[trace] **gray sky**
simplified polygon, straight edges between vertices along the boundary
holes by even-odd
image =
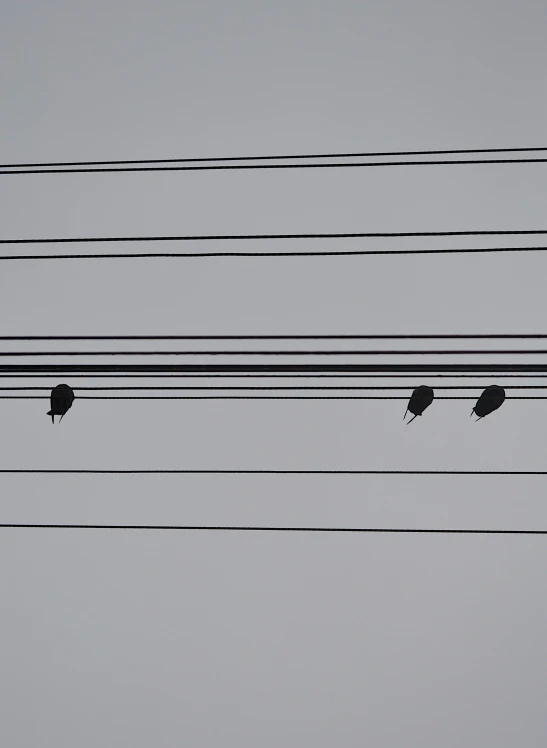
[[[0,740],[9,748],[95,746],[262,746],[472,748],[538,746],[545,743],[545,540],[531,537],[314,536],[1,531]],[[367,2],[170,2],[5,0],[1,3],[0,138],[2,162],[545,145],[546,118],[544,33],[547,11],[540,2]],[[2,264],[0,302],[2,334],[544,332],[546,258],[528,255],[259,260],[195,260]],[[404,402],[77,402],[60,427],[51,427],[46,400],[2,401],[2,467],[183,468],[543,469],[546,432],[545,404],[517,400],[475,426],[466,401],[439,401],[408,430],[402,425]],[[545,228],[546,166],[502,166],[0,177],[2,238],[75,235],[502,229]],[[4,522],[174,523],[547,528],[543,478],[155,476],[2,476],[0,514]],[[467,246],[463,240],[345,242],[343,247]],[[283,244],[285,248],[341,248],[338,242]]]

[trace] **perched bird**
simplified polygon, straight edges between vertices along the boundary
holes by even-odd
[[[491,385],[483,391],[471,413],[472,416],[474,412],[478,416],[477,421],[489,414],[498,409],[503,403],[505,399],[505,390],[501,387],[497,385]]]
[[[52,421],[54,424],[54,415],[60,415],[60,421],[72,405],[74,400],[74,393],[71,387],[65,384],[60,384],[52,389],[50,398],[51,410],[47,413],[52,417]]]
[[[432,402],[434,398],[434,392],[432,388],[426,385],[422,385],[415,389],[412,394],[405,412],[404,420],[409,410],[413,414],[413,418],[411,418],[407,425],[411,423],[417,416],[421,416],[425,410]]]

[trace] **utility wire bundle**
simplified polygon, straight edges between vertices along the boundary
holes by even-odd
[[[524,246],[466,247],[448,248],[386,249],[328,250],[242,251],[238,250],[216,251],[96,253],[32,254],[20,254],[0,255],[0,260],[8,261],[27,260],[43,260],[177,258],[281,258],[406,255],[429,255],[539,252],[547,251],[547,245]],[[109,236],[11,239],[0,239],[0,244],[6,245],[51,244],[143,243],[204,242],[218,242],[275,240],[279,241],[292,240],[354,239],[389,238],[497,236],[526,236],[547,234],[547,229],[524,230],[484,230],[416,232],[356,232],[280,234],[187,235]]]
[[[357,348],[338,347],[334,349],[284,348],[267,349],[255,346],[258,341],[284,341],[325,339],[346,345],[351,340],[391,341],[432,339],[485,340],[490,343],[501,338],[508,340],[544,340],[547,335],[538,333],[518,335],[455,334],[373,335],[233,335],[53,336],[0,336],[0,340],[10,343],[25,341],[47,342],[48,348],[58,342],[89,341],[215,341],[252,341],[254,346],[231,350],[225,346],[176,350],[131,348],[99,350],[59,350],[59,344],[52,350],[1,350],[0,359],[42,358],[101,358],[108,362],[111,357],[195,357],[203,359],[221,357],[222,363],[175,364],[47,363],[0,363],[0,376],[14,378],[36,377],[57,374],[103,377],[131,377],[180,376],[191,377],[199,382],[185,385],[85,385],[77,387],[78,397],[84,399],[167,399],[171,400],[224,399],[359,400],[382,399],[408,399],[408,395],[392,393],[404,390],[411,393],[407,409],[413,416],[409,422],[422,415],[434,400],[434,389],[429,385],[421,385],[412,391],[411,385],[371,384],[255,384],[203,385],[199,380],[203,377],[298,377],[355,377],[409,377],[417,375],[479,377],[483,371],[499,375],[512,371],[522,372],[511,376],[527,377],[532,372],[543,372],[547,377],[547,363],[422,363],[422,358],[484,356],[544,356],[547,349],[528,348],[469,347],[430,349]],[[472,411],[480,419],[500,408],[506,397],[505,389],[498,384],[487,385],[438,385],[439,390],[483,390]],[[63,417],[72,405],[75,395],[73,387],[64,383],[52,389],[50,415]],[[242,357],[251,358],[290,357],[291,364],[254,363],[233,363]],[[39,392],[50,388],[26,384],[0,386],[0,392]],[[510,390],[545,390],[547,384],[506,384]],[[0,394],[1,399],[41,398],[39,394]],[[330,363],[333,357],[365,359],[358,363]],[[401,357],[419,359],[420,363],[398,364],[389,359]],[[513,399],[546,399],[544,395],[517,394]],[[441,395],[439,399],[470,399],[473,395]],[[387,359],[386,363],[368,363],[367,357]],[[312,364],[306,363],[310,357],[327,360]],[[155,394],[166,392],[189,392],[193,394]],[[103,395],[96,392],[125,393]],[[136,391],[154,394],[128,394]],[[224,394],[239,391],[246,394]],[[318,393],[310,395],[301,392]]]
[[[109,363],[0,363],[0,378],[39,378],[49,376],[120,378],[274,378],[408,378],[416,376],[477,379],[492,375],[523,379],[547,377],[547,364],[519,360],[492,362],[491,356],[544,356],[547,349],[484,349],[400,350],[367,349],[307,350],[222,349],[196,350],[64,350],[0,351],[0,359],[76,357],[104,357]],[[473,149],[248,156],[209,158],[185,158],[1,164],[0,175],[168,171],[301,169],[522,164],[547,163],[547,157],[528,154],[547,151],[547,147]],[[509,236],[546,235],[547,229],[408,232],[377,232],[227,235],[123,236],[0,239],[0,244],[87,244],[91,243],[259,241],[433,237]],[[282,251],[214,251],[71,254],[16,254],[0,256],[4,260],[255,257],[317,257],[326,256],[532,252],[547,251],[547,245],[527,246],[460,247]],[[332,335],[118,336],[2,336],[3,341],[106,340],[316,340],[473,339],[546,339],[547,335],[533,333],[525,335]],[[544,530],[505,530],[278,527],[159,525],[26,525],[2,523],[2,528],[144,529],[390,533],[547,534]],[[407,386],[370,385],[290,386],[126,386],[84,386],[76,389],[84,391],[232,390],[257,391],[399,391]],[[407,399],[408,395],[181,395],[77,395],[83,399],[344,399]],[[35,470],[4,469],[0,472],[218,473],[385,474],[477,474],[481,471],[385,471],[171,470],[167,471]],[[498,384],[465,386],[449,385],[436,389],[458,390],[483,389],[472,411],[480,420],[501,407],[506,397],[505,388]],[[51,389],[49,417],[62,419],[72,406],[76,395],[70,385],[61,383]],[[424,414],[436,398],[433,388],[427,383],[412,389],[405,414],[412,413],[409,422]],[[226,357],[222,363],[110,363],[112,357]],[[488,361],[447,363],[447,356],[488,356]],[[482,471],[490,475],[546,475],[544,471]],[[50,388],[27,386],[5,386],[2,391],[40,391]],[[547,389],[547,385],[506,385],[507,389],[532,390]],[[265,357],[262,363],[235,363],[233,357]],[[272,357],[305,358],[297,363],[270,363]],[[0,395],[0,399],[42,397],[41,395]],[[423,363],[423,357],[440,356],[442,361]],[[447,395],[438,399],[468,399],[467,395]],[[544,399],[540,396],[516,395],[515,399]],[[337,357],[352,357],[352,362],[331,362]],[[420,356],[420,363],[408,359]]]
[[[0,164],[0,175],[30,174],[116,172],[231,170],[299,169],[410,166],[453,165],[546,163],[547,158],[522,156],[487,158],[460,158],[478,154],[499,154],[545,152],[547,147],[511,147],[505,148],[431,150],[406,151],[334,153],[281,155],[190,158],[85,161]],[[347,162],[346,159],[395,158],[404,156],[412,159],[403,161],[369,161]],[[459,159],[436,159],[419,160],[415,157],[441,155],[459,156]],[[296,163],[270,163],[273,161],[292,161]],[[336,159],[337,163],[332,163],[330,159]],[[319,159],[328,159],[327,163]],[[234,162],[228,164],[222,162]]]

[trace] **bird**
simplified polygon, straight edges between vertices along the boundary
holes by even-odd
[[[496,410],[502,405],[505,399],[505,390],[501,387],[497,385],[490,385],[481,394],[476,404],[471,413],[472,416],[474,412],[478,416],[477,421]]]
[[[50,397],[51,409],[47,414],[52,417],[52,421],[54,424],[54,416],[57,415],[61,416],[59,423],[63,417],[73,404],[74,398],[74,393],[71,387],[65,384],[60,384],[52,389]]]
[[[413,414],[413,418],[411,418],[407,425],[409,425],[417,416],[421,416],[425,410],[432,402],[434,398],[434,392],[432,388],[425,385],[421,385],[413,391],[408,404],[407,409],[405,412],[404,421],[409,410]]]

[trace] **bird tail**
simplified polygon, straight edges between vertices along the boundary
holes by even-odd
[[[406,416],[408,412],[408,406],[407,408],[404,415],[403,420],[407,419],[406,418]]]
[[[65,413],[63,413],[60,418],[59,423],[61,422],[63,418]]]
[[[419,414],[415,414],[410,420],[407,424],[408,425],[413,422],[418,415],[421,415]]]
[[[52,418],[52,423],[54,423],[54,415],[53,411],[50,410],[47,414],[48,416],[49,414]]]

